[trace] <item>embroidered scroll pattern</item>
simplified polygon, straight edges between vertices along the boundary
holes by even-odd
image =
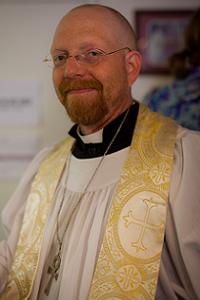
[[[53,201],[53,196],[61,174],[66,162],[66,154],[71,147],[72,139],[65,141],[56,148],[43,162],[38,173],[33,182],[25,210],[22,228],[19,239],[10,276],[4,292],[0,297],[1,300],[23,300],[28,299],[29,295],[30,295],[36,272],[39,259],[44,230],[47,217]]]
[[[102,246],[98,260],[89,297],[90,300],[150,300],[154,299],[158,276],[164,233],[169,183],[172,168],[174,147],[176,135],[176,126],[172,120],[160,116],[154,113],[149,113],[147,107],[141,106],[129,155],[124,167],[120,181],[114,198]]]

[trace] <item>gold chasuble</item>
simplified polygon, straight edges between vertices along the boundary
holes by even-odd
[[[141,103],[132,142],[127,159],[125,163],[114,195],[110,212],[89,295],[89,300],[147,300],[154,299],[156,290],[165,227],[168,195],[173,163],[174,147],[176,138],[177,126],[173,120],[163,117],[156,113],[149,112],[148,108]],[[31,191],[28,199],[21,231],[9,279],[4,292],[0,298],[6,300],[23,300],[28,299],[31,293],[37,270],[44,233],[45,225],[53,201],[55,190],[59,183],[69,151],[73,142],[71,138],[64,141],[53,150],[42,163],[32,185]]]

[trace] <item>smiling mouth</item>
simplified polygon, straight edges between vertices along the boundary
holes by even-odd
[[[90,93],[97,92],[97,90],[93,88],[82,88],[78,89],[73,89],[66,91],[67,96],[68,95],[81,94]]]
[[[62,82],[59,88],[61,95],[63,95],[65,97],[72,95],[83,95],[95,93],[102,92],[103,88],[102,84],[100,82],[93,80],[84,80],[86,81],[78,80],[75,81],[73,80],[69,81],[66,81]]]

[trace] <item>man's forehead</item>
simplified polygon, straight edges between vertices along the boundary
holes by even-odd
[[[116,47],[115,43],[112,36],[108,35],[106,38],[105,34],[103,35],[98,35],[93,32],[91,34],[87,34],[85,31],[82,35],[81,33],[78,35],[74,34],[70,35],[63,33],[65,32],[59,32],[55,37],[52,44],[51,51],[51,52],[57,49],[64,49],[70,51],[77,51],[82,52],[87,51],[91,49],[100,49],[106,51],[108,51],[114,47]]]

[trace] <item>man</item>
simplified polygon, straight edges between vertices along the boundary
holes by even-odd
[[[60,21],[55,33],[51,49],[51,55],[53,62],[53,80],[57,95],[70,117],[76,124],[70,131],[70,137],[55,147],[43,150],[35,159],[23,178],[18,189],[4,211],[3,220],[10,233],[8,240],[1,244],[0,286],[2,293],[0,299],[60,299],[80,300],[93,299],[199,299],[200,291],[198,275],[200,263],[199,246],[199,202],[197,189],[199,184],[200,142],[199,134],[176,126],[172,120],[151,112],[144,106],[133,100],[131,96],[131,87],[139,74],[141,62],[140,54],[136,50],[134,33],[127,21],[117,12],[104,6],[96,5],[83,5],[72,10]]]

